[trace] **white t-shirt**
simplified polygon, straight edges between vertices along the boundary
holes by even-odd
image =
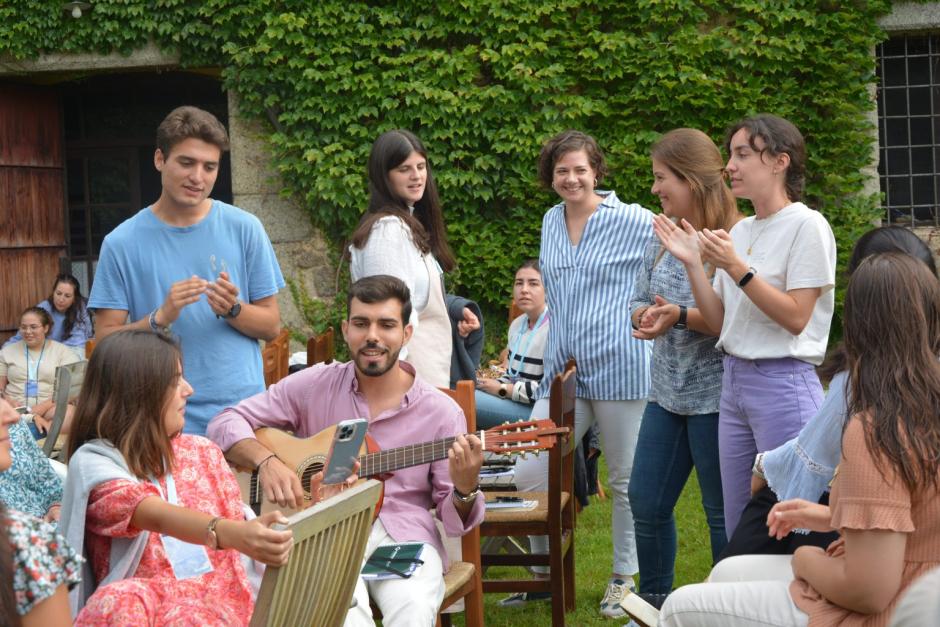
[[[825,355],[833,310],[836,260],[836,243],[831,229],[823,215],[799,202],[788,205],[768,218],[759,220],[749,217],[737,223],[730,232],[736,252],[765,281],[783,292],[804,288],[822,288],[804,331],[795,337],[761,311],[725,271],[717,270],[714,281],[714,288],[724,304],[725,313],[717,347],[734,356],[746,359],[758,359],[791,357],[817,365],[821,363]]]

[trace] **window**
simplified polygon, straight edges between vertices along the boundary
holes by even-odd
[[[191,104],[213,112],[225,126],[228,122],[226,98],[217,79],[182,72],[142,73],[132,74],[107,74],[89,77],[63,84],[62,93],[66,147],[66,171],[67,227],[70,270],[79,279],[83,293],[88,294],[104,237],[122,222],[159,197],[161,190],[160,176],[153,164],[156,129],[167,113],[180,104]],[[231,203],[232,197],[228,155],[223,155],[212,198]]]
[[[877,47],[879,165],[878,169],[880,185],[887,222],[912,226],[940,226],[940,108],[940,35],[909,35],[893,37]]]

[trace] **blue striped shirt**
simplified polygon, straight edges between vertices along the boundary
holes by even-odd
[[[543,282],[552,319],[545,356],[545,382],[562,372],[567,359],[573,357],[577,362],[577,395],[582,398],[601,400],[646,399],[650,384],[650,343],[633,338],[629,315],[629,305],[637,275],[642,267],[645,248],[653,237],[652,213],[638,204],[624,204],[610,191],[589,219],[578,245],[572,246],[566,227],[563,202],[545,213],[542,225],[540,261]],[[538,391],[538,398],[548,397],[550,385],[542,385]]]

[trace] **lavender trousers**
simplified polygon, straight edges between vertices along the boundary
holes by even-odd
[[[802,428],[815,414],[823,399],[823,390],[813,365],[794,358],[749,360],[727,355],[724,360],[718,431],[720,468],[724,501],[725,526],[727,535],[731,537],[750,498],[751,470],[757,452],[770,450],[797,436]]]

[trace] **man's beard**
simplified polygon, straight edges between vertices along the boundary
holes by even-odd
[[[384,375],[397,364],[401,347],[395,350],[386,349],[385,357],[387,361],[383,364],[377,361],[369,361],[364,365],[359,361],[365,357],[357,353],[354,359],[357,371],[366,376],[373,377],[378,377]],[[368,343],[362,350],[369,350],[382,349],[381,345],[374,343]]]

